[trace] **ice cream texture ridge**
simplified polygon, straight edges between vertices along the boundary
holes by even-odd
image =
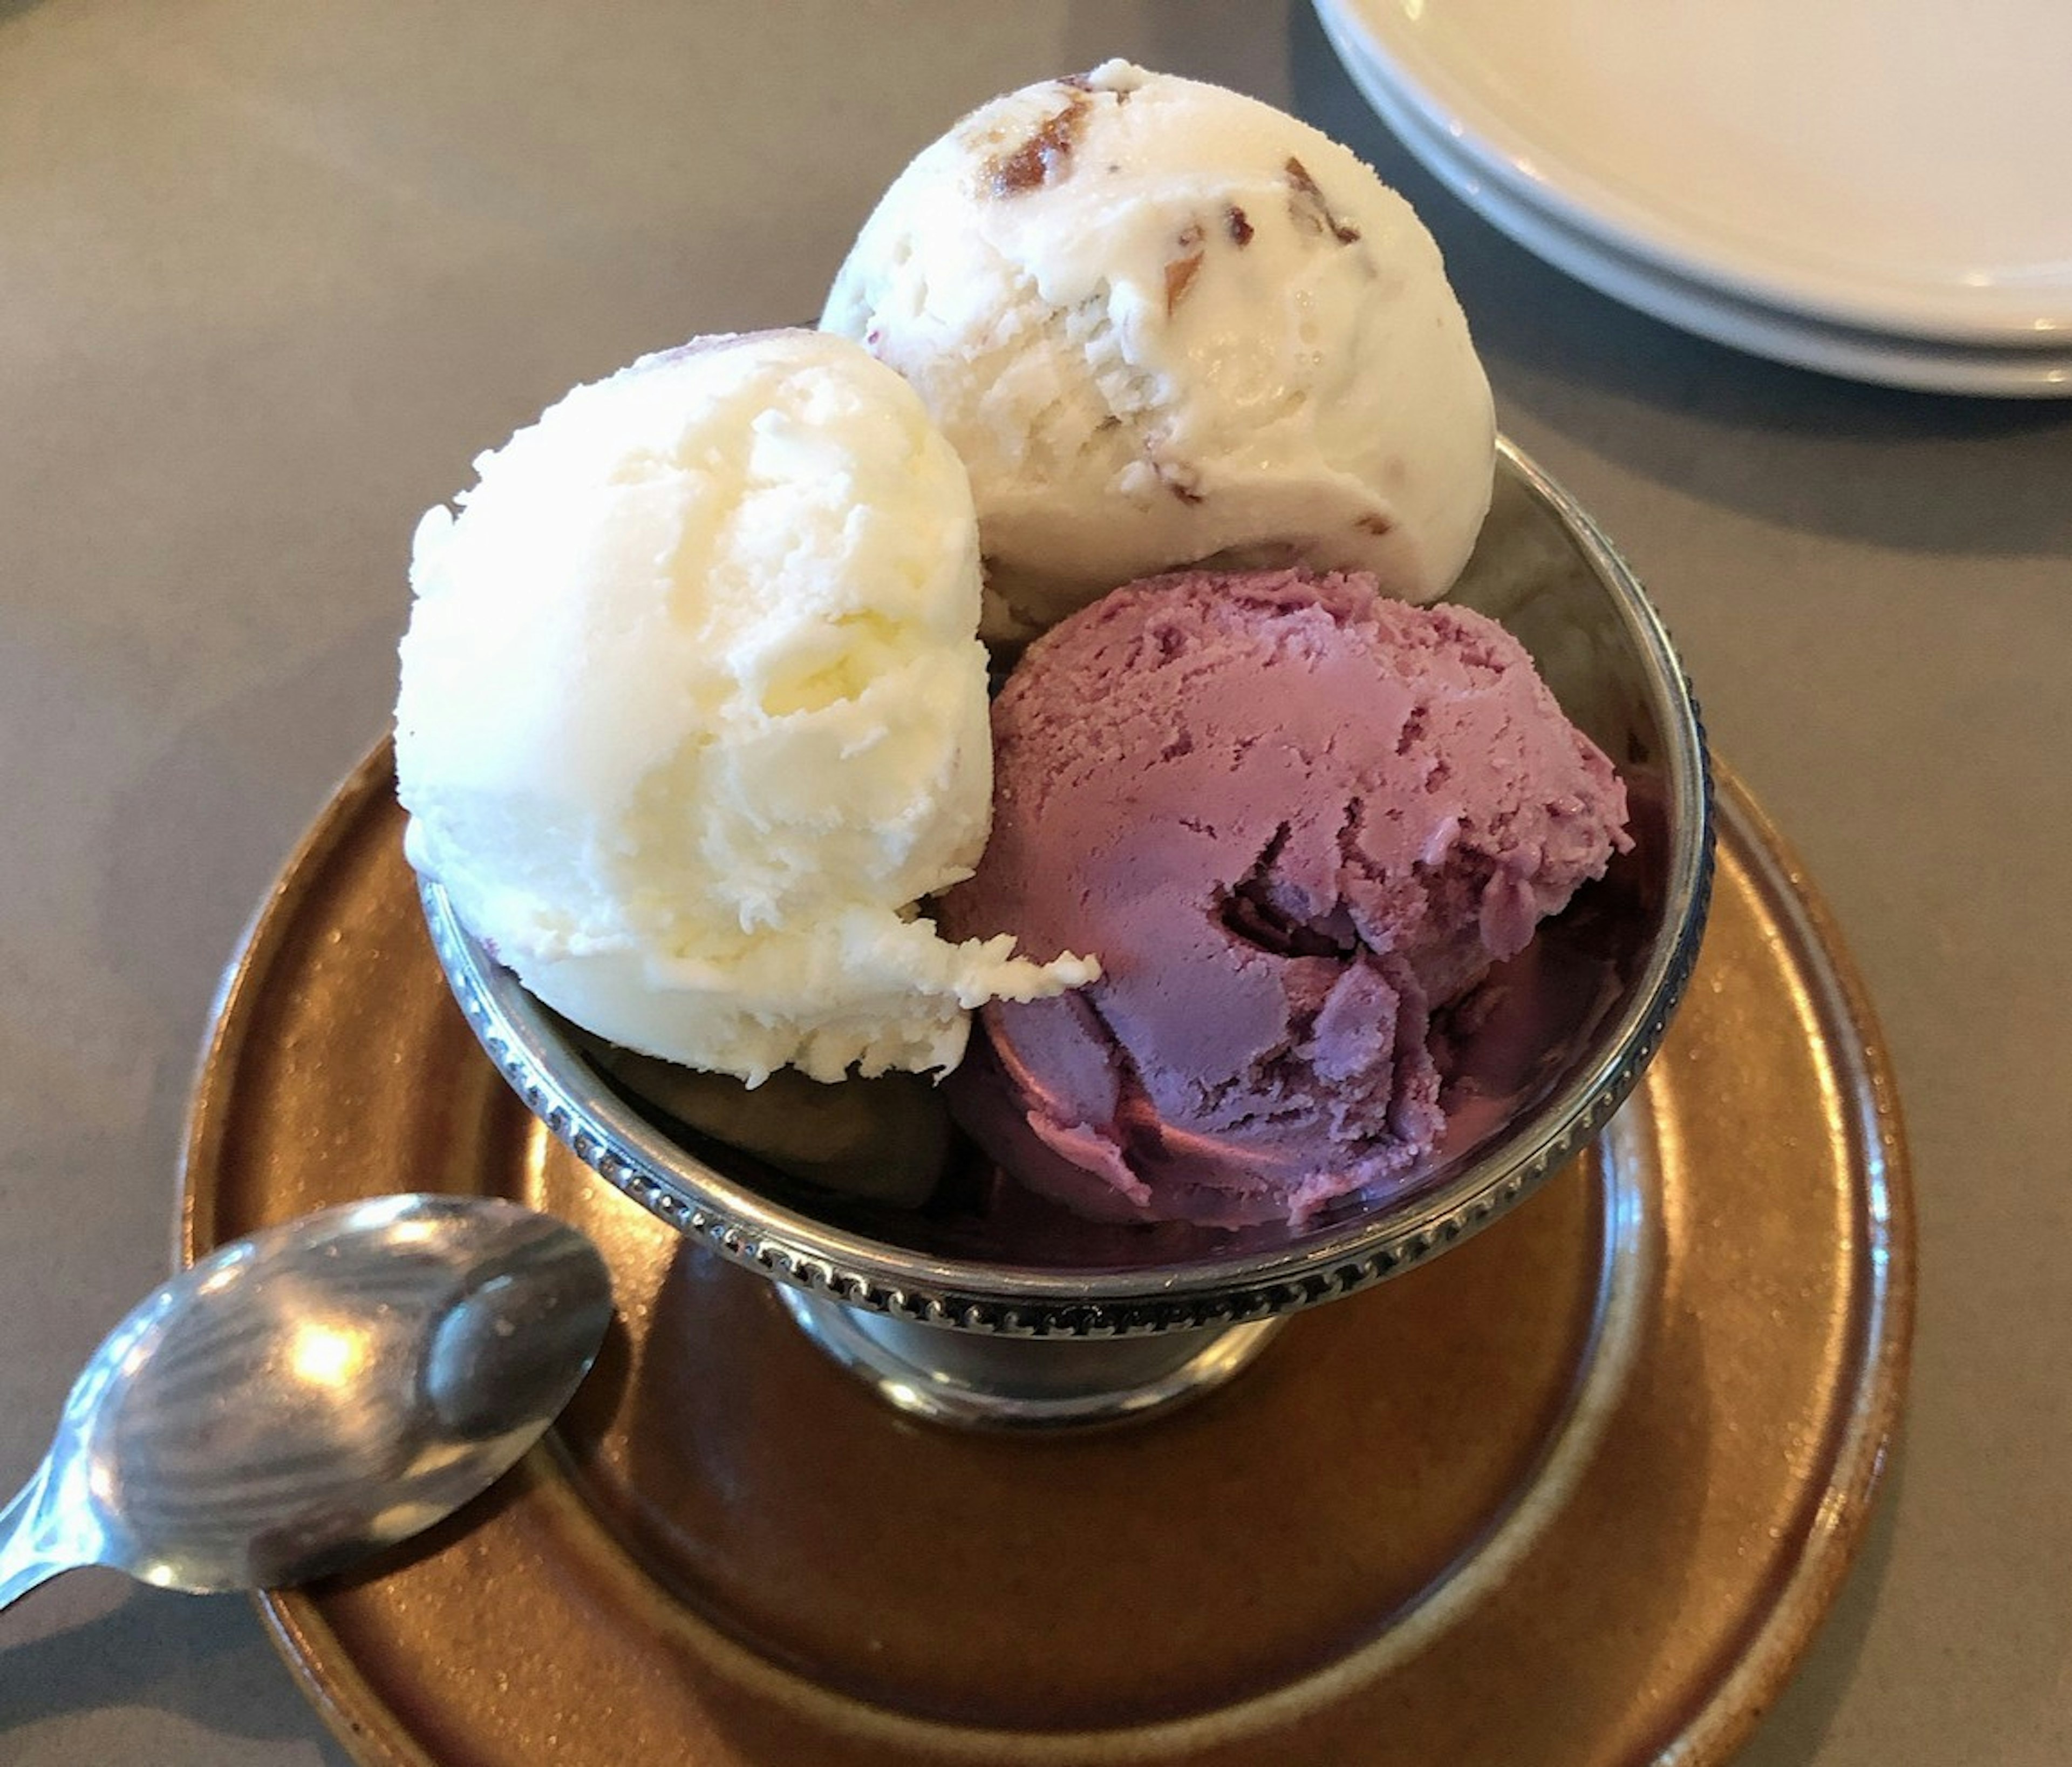
[[[804,332],[702,340],[577,389],[477,464],[479,483],[418,526],[396,722],[396,760],[412,864],[445,886],[462,921],[546,1003],[612,1043],[754,1082],[787,1063],[816,1077],[955,1065],[980,1002],[1054,992],[1096,972],[1074,957],[1040,966],[1013,956],[1011,935],[952,945],[913,905],[968,873],[987,836],[991,783],[976,532],[966,473],[903,381],[845,340]]]
[[[995,830],[977,873],[943,898],[944,925],[967,937],[1013,928],[1028,951],[1097,950],[1104,975],[1074,995],[984,1010],[991,1049],[964,1089],[970,1126],[1022,1181],[1095,1218],[1188,1221],[1218,1226],[1304,1219],[1334,1197],[1405,1177],[1430,1156],[1445,1126],[1433,1015],[1466,995],[1630,842],[1623,787],[1606,756],[1568,722],[1520,645],[1488,618],[1451,604],[1419,608],[1379,595],[1371,577],[1296,572],[1178,575],[1123,588],[1034,644],[997,701]]]
[[[892,184],[860,233],[828,296],[821,327],[857,338],[911,381],[970,472],[987,562],[989,632],[1032,632],[1132,579],[1192,563],[1252,567],[1296,562],[1371,572],[1389,593],[1421,602],[1444,593],[1470,554],[1492,492],[1494,426],[1489,386],[1433,242],[1407,203],[1345,147],[1263,101],[1116,61],[1078,76],[1039,83],[985,104],[922,152]]]

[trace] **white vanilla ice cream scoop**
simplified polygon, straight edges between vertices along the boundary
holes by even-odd
[[[758,1081],[787,1063],[828,1081],[848,1069],[948,1069],[962,1055],[969,1009],[989,999],[1039,997],[1089,978],[1092,964],[1018,961],[1006,938],[951,945],[911,905],[969,872],[989,830],[991,768],[976,525],[965,472],[906,383],[845,339],[794,331],[699,340],[577,389],[477,464],[479,484],[423,518],[414,540],[413,615],[403,643],[395,748],[412,864],[445,885],[462,921],[541,999],[599,1037],[667,1060]]]
[[[920,154],[885,194],[837,276],[821,325],[856,339],[914,383],[971,473],[986,562],[989,631],[1046,624],[1132,577],[1198,561],[1241,566],[1306,562],[1372,572],[1391,594],[1427,601],[1447,589],[1470,554],[1491,494],[1494,433],[1490,391],[1433,241],[1407,204],[1350,151],[1272,106],[1221,89],[1111,62],[1087,75],[1034,85],[985,104]]]

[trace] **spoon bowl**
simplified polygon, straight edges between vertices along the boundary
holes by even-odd
[[[439,1521],[500,1477],[547,1428],[591,1365],[612,1314],[609,1274],[594,1246],[573,1227],[502,1199],[409,1194],[375,1198],[316,1213],[228,1245],[159,1287],[109,1333],[73,1385],[51,1450],[34,1478],[0,1516],[0,1608],[62,1569],[105,1564],[158,1586],[201,1592],[295,1584],[336,1569]]]

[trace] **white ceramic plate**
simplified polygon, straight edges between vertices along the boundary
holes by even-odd
[[[1454,136],[1439,129],[1399,89],[1389,69],[1320,3],[1326,27],[1351,76],[1399,138],[1436,176],[1499,229],[1544,259],[1616,299],[1682,328],[1774,360],[1867,381],[1934,392],[2035,397],[2072,397],[2072,338],[2057,348],[2035,344],[2018,348],[1910,339],[1822,321],[1735,295],[1716,286],[1676,274],[1565,220],[1491,177]]]
[[[1843,327],[1938,343],[2072,352],[2072,5],[2057,0],[1314,0],[1340,53],[1363,51],[1371,72],[1493,188],[1612,251],[1740,301]]]

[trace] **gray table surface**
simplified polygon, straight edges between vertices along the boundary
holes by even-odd
[[[1539,265],[1438,189],[1365,110],[1305,7],[1260,3],[562,3],[545,0],[0,0],[0,1485],[28,1475],[77,1363],[166,1264],[185,1098],[217,972],[288,846],[386,720],[413,518],[464,482],[468,462],[567,387],[689,335],[808,315],[881,184],[957,112],[993,92],[1119,54],[1257,93],[1347,140],[1416,202],[1438,235],[1488,363],[1505,428],[1577,492],[1638,566],[1684,648],[1717,742],[1802,851],[1868,980],[1896,1062],[1916,1166],[1924,1261],[1912,1407],[1884,1502],[1836,1613],[1745,1758],[1759,1767],[2057,1767],[2072,1757],[2072,1417],[2062,1369],[2072,1336],[2071,787],[2072,405],[1976,402],[1874,389],[1758,362],[1639,318]],[[240,1598],[180,1598],[88,1571],[43,1588],[0,1619],[0,1761],[48,1767],[342,1762]]]

